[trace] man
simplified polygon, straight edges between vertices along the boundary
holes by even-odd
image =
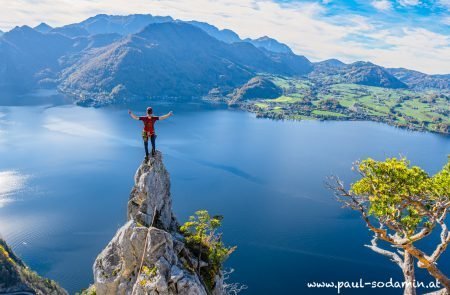
[[[164,120],[168,118],[173,115],[173,112],[171,111],[167,114],[163,116],[153,116],[153,110],[150,106],[147,109],[147,116],[143,116],[139,117],[135,115],[129,110],[128,112],[133,119],[143,121],[144,127],[142,134],[142,138],[143,137],[146,156],[146,162],[149,156],[148,147],[148,139],[150,138],[152,146],[152,156],[154,156],[156,152],[156,143],[155,143],[157,135],[156,135],[154,127],[155,122],[159,120]]]

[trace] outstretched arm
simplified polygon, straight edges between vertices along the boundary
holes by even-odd
[[[128,110],[128,112],[133,119],[138,120],[139,120],[139,117],[132,113],[131,110]]]
[[[164,120],[168,118],[173,115],[173,112],[171,111],[167,114],[159,117],[159,120]]]

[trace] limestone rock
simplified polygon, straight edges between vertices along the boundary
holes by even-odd
[[[174,295],[178,294],[195,295],[205,295],[209,294],[220,295],[225,294],[223,287],[223,277],[217,276],[214,289],[208,291],[202,280],[194,270],[196,258],[185,246],[183,237],[178,231],[178,223],[172,211],[172,202],[170,192],[170,177],[163,163],[161,155],[158,151],[155,156],[139,167],[135,175],[135,184],[132,190],[128,204],[128,222],[121,228],[97,258],[93,266],[96,294],[103,295],[117,294],[124,295],[138,295],[142,294],[161,295]]]
[[[135,175],[135,184],[132,190],[128,204],[128,220],[133,219],[147,226],[149,226],[157,222],[159,223],[154,225],[166,230],[176,230],[177,224],[172,212],[172,202],[170,194],[170,177],[162,161],[161,153],[157,152],[155,156],[150,159],[148,164],[142,164],[137,171]]]

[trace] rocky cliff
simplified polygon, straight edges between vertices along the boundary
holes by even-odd
[[[29,269],[13,252],[3,239],[0,238],[0,294],[18,294],[29,295],[33,294],[40,295],[64,295],[68,294],[65,290],[59,287],[54,281],[41,277],[37,274]]]
[[[128,205],[128,221],[117,233],[97,258],[93,266],[94,276],[94,282],[93,288],[98,295],[109,294],[190,294],[194,295],[209,294],[219,295],[224,293],[222,275],[217,275],[212,283],[205,284],[204,280],[197,274],[197,259],[185,245],[184,238],[178,230],[178,223],[172,211],[172,202],[170,192],[170,177],[163,163],[161,154],[157,152],[156,156],[147,163],[142,163],[135,175],[135,184],[132,189]]]

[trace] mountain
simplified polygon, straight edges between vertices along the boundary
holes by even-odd
[[[98,34],[107,34],[114,33],[122,35],[134,34],[139,32],[147,26],[151,24],[167,22],[180,22],[189,24],[198,27],[213,37],[219,40],[227,43],[242,42],[249,42],[259,48],[264,48],[267,50],[282,53],[293,53],[288,46],[268,37],[264,37],[254,40],[250,39],[242,40],[233,30],[225,29],[221,30],[214,26],[204,22],[194,21],[187,21],[175,20],[169,16],[153,16],[149,14],[136,14],[125,16],[100,14],[87,19],[79,23],[72,24],[53,29],[52,32],[63,34],[70,37],[76,37],[93,35]]]
[[[4,35],[0,42],[0,88],[25,91],[37,86],[48,87],[59,85],[60,89],[76,95],[90,94],[96,104],[100,96],[105,102],[111,98],[129,95],[168,97],[198,97],[208,93],[213,87],[220,87],[228,92],[243,84],[259,72],[267,72],[285,75],[301,75],[310,71],[311,63],[304,57],[295,55],[272,52],[257,48],[248,42],[224,43],[195,26],[182,22],[163,22],[164,18],[150,17],[161,23],[154,23],[138,33],[124,36],[117,33],[91,34],[84,36],[88,29],[93,31],[93,26],[70,25],[62,28],[56,28],[45,34],[26,26],[17,27]],[[92,24],[111,17],[100,15],[79,24]],[[136,23],[141,16],[122,19],[126,24]],[[147,67],[144,76],[141,62]],[[199,44],[191,42],[195,39]]]
[[[73,38],[60,34],[51,32],[43,34],[27,26],[17,27],[6,33],[0,40],[0,73],[0,88],[24,92],[36,87],[56,87],[61,71],[80,59],[89,50],[106,46],[122,38],[122,36],[115,34],[101,34],[85,37],[79,37]]]
[[[29,269],[20,258],[18,258],[4,240],[0,238],[0,294],[40,294],[63,295],[67,295],[68,293],[54,282],[48,279],[40,277],[39,275]]]
[[[245,39],[245,41],[250,43],[257,47],[258,48],[263,48],[269,51],[280,53],[293,54],[292,50],[285,44],[281,43],[274,39],[266,36],[256,39]]]
[[[124,37],[116,33],[110,33],[108,34],[101,34],[91,35],[87,37],[78,37],[73,39],[74,41],[74,45],[73,45],[76,49],[81,51],[83,50],[87,50],[95,48],[99,48],[107,46],[117,41],[121,40]]]
[[[156,23],[169,22],[174,20],[171,17],[155,16],[148,14],[135,14],[126,16],[122,16],[99,14],[84,21],[54,29],[53,32],[57,32],[72,37],[86,36],[98,34],[109,34],[114,33],[122,35],[125,35],[137,33],[150,24]]]
[[[228,43],[241,42],[243,41],[251,43],[257,47],[266,49],[271,51],[285,53],[293,53],[288,46],[268,37],[264,37],[254,40],[250,39],[242,40],[233,30],[225,29],[221,30],[214,26],[204,22],[194,21],[187,21],[175,20],[168,16],[153,16],[149,14],[136,14],[125,16],[121,16],[100,14],[79,23],[72,24],[53,29],[52,32],[60,33],[70,37],[76,37],[93,35],[98,34],[105,34],[116,33],[121,35],[136,34],[150,24],[166,22],[181,22],[190,24],[199,28],[218,40]]]
[[[268,37],[241,40],[237,34],[229,30],[221,30],[207,23],[192,21],[187,22],[165,17],[140,14],[125,16],[115,16],[100,14],[78,23],[52,29],[44,23],[33,29],[27,26],[17,27],[0,37],[0,89],[27,91],[37,87],[58,87],[61,91],[76,96],[78,101],[87,105],[98,105],[123,102],[140,97],[178,98],[201,97],[209,93],[215,93],[219,96],[229,95],[255,77],[261,74],[267,74],[312,79],[320,85],[329,85],[337,83],[351,83],[389,88],[438,89],[449,89],[449,75],[429,75],[404,69],[389,69],[367,62],[347,64],[335,59],[312,63],[305,57],[294,54],[288,46]]]
[[[0,38],[4,33],[1,29],[0,32]]]
[[[186,23],[190,24],[197,27],[201,29],[211,36],[221,41],[228,43],[240,42],[242,41],[238,35],[234,32],[230,30],[226,29],[220,30],[216,27],[207,23],[195,21],[187,21]]]
[[[73,40],[59,34],[43,34],[27,26],[17,27],[4,34],[0,40],[0,77],[0,88],[20,89],[25,90],[35,86],[39,80],[57,75],[61,68],[58,59],[67,54],[73,50]]]
[[[63,71],[63,81],[61,88],[66,91],[82,94],[89,93],[90,101],[83,101],[88,104],[103,104],[120,95],[138,95],[144,97],[155,96],[160,97],[164,96],[187,97],[197,95],[208,91],[210,87],[218,84],[234,86],[247,80],[251,77],[250,71],[221,57],[225,44],[211,37],[199,29],[187,24],[177,23],[153,24],[140,33],[126,38],[85,56],[72,66]],[[103,97],[93,97],[98,91]]]
[[[46,33],[50,32],[53,28],[45,23],[42,23],[37,26],[33,29],[41,33]]]
[[[410,87],[416,89],[439,89],[446,90],[450,89],[450,75],[429,75],[416,71],[406,69],[402,68],[390,68],[386,70],[398,79],[406,84]]]
[[[247,42],[237,42],[226,46],[226,49],[229,53],[228,57],[234,59],[237,63],[246,64],[254,73],[261,72],[266,72],[276,74],[292,76],[299,76],[310,72],[312,68],[311,62],[306,57],[293,54],[278,53],[256,48],[255,46]]]
[[[162,160],[161,152],[157,152],[155,156],[150,159],[149,163],[142,163],[135,175],[135,184],[132,189],[128,204],[127,223],[120,228],[109,243],[96,259],[93,267],[94,275],[94,284],[89,289],[92,293],[100,295],[119,294],[167,294],[180,295],[189,294],[204,295],[208,294],[225,295],[226,291],[223,282],[222,270],[213,268],[214,263],[207,257],[196,255],[188,245],[183,235],[178,229],[179,225],[172,211],[172,201],[170,193],[170,178]]]
[[[345,83],[351,83],[363,85],[397,89],[395,88],[408,88],[408,86],[388,72],[385,68],[382,67],[369,62],[357,62],[350,64],[345,64],[337,60],[330,60],[326,61],[313,64],[314,70],[309,75],[310,78],[320,81],[326,84]]]
[[[269,72],[286,75],[300,75],[306,73],[310,70],[310,63],[306,58],[294,55],[271,53],[259,50],[251,44],[243,42],[229,44],[219,41],[197,27],[181,22],[168,22],[164,23],[151,24],[138,34],[130,35],[108,46],[101,48],[83,56],[80,60],[63,71],[61,89],[66,92],[89,98],[82,99],[82,103],[89,105],[98,105],[121,101],[126,97],[197,97],[205,95],[213,88],[218,87],[231,90],[238,86],[243,84],[259,72]]]
[[[75,37],[85,37],[90,35],[88,31],[85,29],[77,25],[67,25],[67,26],[56,28],[55,28],[50,32],[53,33],[58,33],[70,38]]]

